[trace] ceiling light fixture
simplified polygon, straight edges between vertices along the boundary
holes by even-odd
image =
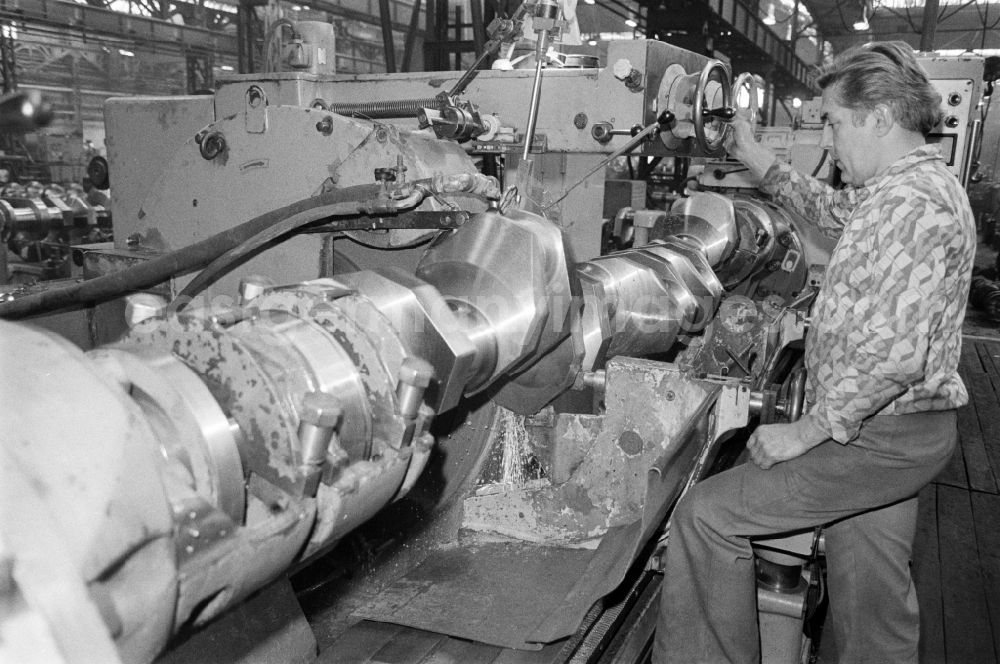
[[[765,25],[772,26],[776,24],[776,20],[774,12],[774,4],[769,4],[766,15],[763,19],[763,22]]]
[[[869,19],[873,12],[873,6],[871,0],[863,0],[860,2],[861,10],[860,18],[853,25],[853,29],[856,31],[866,31],[870,29]]]
[[[632,18],[630,18],[625,20],[625,24],[629,27],[633,28],[637,28],[638,24],[636,20]]]

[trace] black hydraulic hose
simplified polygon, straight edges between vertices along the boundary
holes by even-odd
[[[249,237],[216,258],[206,267],[179,293],[174,302],[178,310],[183,309],[192,298],[239,262],[268,244],[304,226],[327,217],[340,216],[361,216],[365,213],[359,209],[360,200],[352,199],[321,207],[321,214],[316,214],[318,210],[307,210],[280,220]],[[360,187],[369,191],[378,191],[378,186],[369,186]],[[417,201],[407,205],[411,208],[421,201]]]
[[[380,184],[347,187],[308,198],[266,213],[189,246],[118,272],[82,282],[60,289],[42,292],[0,304],[0,318],[12,319],[41,314],[65,307],[106,300],[134,291],[154,286],[173,276],[204,267],[224,254],[277,225],[298,227],[336,215],[359,214],[364,203],[375,198],[381,191]]]
[[[811,174],[812,177],[816,177],[820,172],[828,157],[829,153],[829,149],[824,149],[819,162]]]

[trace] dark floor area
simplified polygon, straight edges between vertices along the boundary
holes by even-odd
[[[922,614],[921,664],[972,664],[1000,662],[1000,485],[1000,340],[967,337],[963,349],[961,372],[970,393],[970,404],[961,409],[959,417],[960,443],[952,462],[938,478],[922,492],[914,559],[914,576],[920,598]]]

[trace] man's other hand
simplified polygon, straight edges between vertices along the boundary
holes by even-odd
[[[822,442],[828,439],[828,434],[807,415],[794,423],[761,425],[751,434],[747,444],[751,459],[760,468],[766,470],[778,463],[798,457]]]

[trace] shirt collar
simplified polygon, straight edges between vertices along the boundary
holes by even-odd
[[[924,144],[912,150],[891,165],[886,171],[867,180],[863,186],[869,188],[874,187],[880,183],[921,163],[928,161],[942,159],[939,146],[936,144]]]

